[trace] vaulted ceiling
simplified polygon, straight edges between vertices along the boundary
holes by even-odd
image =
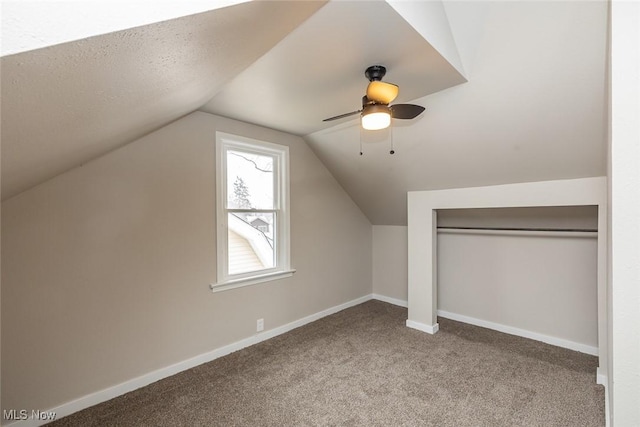
[[[197,109],[210,99],[227,83],[267,52],[301,23],[321,7],[325,2],[250,2],[220,9],[105,34],[2,57],[2,199],[7,198],[56,175],[130,142]]]
[[[2,200],[133,140],[197,109],[301,135],[374,224],[403,224],[406,220],[406,191],[604,175],[606,154],[606,2],[487,2],[481,1],[409,2],[393,1],[353,2],[249,2],[13,54],[2,56]],[[390,131],[361,132],[357,116],[323,125],[322,118],[358,109],[367,84],[363,70],[374,63],[387,66],[386,80],[400,85],[399,102],[411,101],[428,109],[413,121],[396,121]],[[395,155],[388,154],[393,142]]]
[[[424,35],[419,32],[428,23],[412,25],[405,19],[412,13],[419,12],[433,16],[440,14],[440,20],[446,22],[446,16],[440,2],[418,4],[411,10],[404,10],[401,4],[380,1],[358,2],[329,2],[261,58],[241,73],[203,106],[201,110],[301,135],[336,126],[334,122],[323,123],[321,119],[360,109],[367,84],[364,72],[369,65],[385,64],[389,71],[384,81],[402,82],[397,103],[440,91],[466,81],[462,73],[461,66],[448,25],[437,33],[441,40],[437,40],[433,34]],[[448,40],[453,48],[447,52]]]
[[[409,123],[395,122],[391,132],[363,133],[355,119],[336,127],[309,134],[305,138],[323,162],[374,224],[406,224],[406,191],[477,186],[606,175],[607,108],[606,69],[607,6],[605,2],[452,2],[445,3],[448,18],[469,83],[412,100],[428,109],[417,119]],[[395,155],[389,155],[391,135],[395,149]],[[359,139],[363,140],[363,156],[359,155]]]

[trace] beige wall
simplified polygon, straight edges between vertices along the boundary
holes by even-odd
[[[598,345],[597,277],[597,236],[546,235],[452,234],[440,232],[438,236],[438,309],[560,339],[596,349]],[[545,207],[444,210],[438,212],[438,227],[489,227],[598,230],[597,206],[567,206],[563,207]]]
[[[2,203],[2,408],[47,409],[254,335],[257,318],[264,318],[266,331],[371,292],[371,225],[301,138],[204,113],[196,112],[101,158],[74,169]],[[298,271],[290,278],[212,294],[208,285],[216,280],[215,225],[215,130],[288,145],[290,149],[291,187],[291,233],[292,265]]]
[[[438,233],[438,310],[482,320],[568,341],[592,348],[597,354],[598,340],[597,267],[597,237],[570,237],[507,235],[486,235]]]
[[[379,226],[377,225],[373,227],[373,248],[372,252],[373,268],[373,293],[406,302],[407,298],[407,226]]]

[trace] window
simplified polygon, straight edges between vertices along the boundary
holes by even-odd
[[[294,272],[290,267],[289,251],[288,168],[288,147],[228,134],[216,132],[217,206],[217,283],[211,286],[212,290],[219,291],[289,276]]]

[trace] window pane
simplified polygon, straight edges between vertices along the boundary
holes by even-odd
[[[227,207],[231,209],[274,209],[274,175],[273,171],[274,157],[233,150],[228,150],[227,155]]]
[[[275,267],[274,234],[275,213],[256,213],[228,213],[228,271],[230,275],[243,273]]]

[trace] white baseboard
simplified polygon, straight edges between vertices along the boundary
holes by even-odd
[[[598,356],[598,348],[591,346],[559,338],[538,333],[514,327],[492,322],[463,315],[452,313],[442,310],[438,310],[437,315],[441,317],[470,324],[494,330],[501,332],[526,338],[565,348],[587,354],[591,355]]]
[[[408,320],[407,319],[406,324],[407,327],[422,331],[431,334],[435,334],[439,329],[439,325],[440,324],[436,323],[433,325],[429,325],[414,321]]]
[[[90,394],[42,412],[55,412],[57,419],[109,400],[173,375],[186,370],[208,362],[282,334],[327,316],[368,301],[372,299],[372,294],[364,296],[324,310],[287,324],[252,336],[197,356],[157,370],[108,388]],[[16,421],[8,424],[1,424],[7,427],[33,427],[42,425],[51,420],[46,421],[30,419]]]
[[[406,300],[402,300],[374,293],[374,294],[371,295],[372,299],[373,299],[389,303],[398,306],[406,308],[408,307],[408,303]]]
[[[610,416],[611,418],[609,402],[608,381],[608,377],[605,371],[599,366],[596,373],[596,380],[597,384],[604,386],[605,400],[605,427],[610,427]]]
[[[406,325],[407,327],[431,334],[435,334],[439,329],[439,324],[429,325],[414,321],[410,320],[406,320]],[[408,301],[394,298],[378,294],[371,294],[372,299],[373,299],[392,304],[397,306],[404,307],[408,307]]]
[[[596,383],[600,385],[607,386],[608,386],[608,378],[606,372],[600,367],[597,368],[596,377]]]
[[[590,346],[583,344],[529,331],[522,329],[475,318],[442,310],[437,310],[437,316],[495,330],[513,335],[519,336],[584,353],[591,355],[598,356],[599,352],[597,347]],[[437,322],[434,326],[408,320],[406,325],[412,328],[433,334],[439,330]],[[407,300],[402,300],[374,293],[371,298],[406,308],[408,304]],[[598,371],[598,384],[606,385],[606,376]]]
[[[608,377],[605,370],[598,366],[596,374],[596,383],[604,386],[605,400],[605,427],[610,427],[610,416],[611,418],[609,403],[608,381]]]

